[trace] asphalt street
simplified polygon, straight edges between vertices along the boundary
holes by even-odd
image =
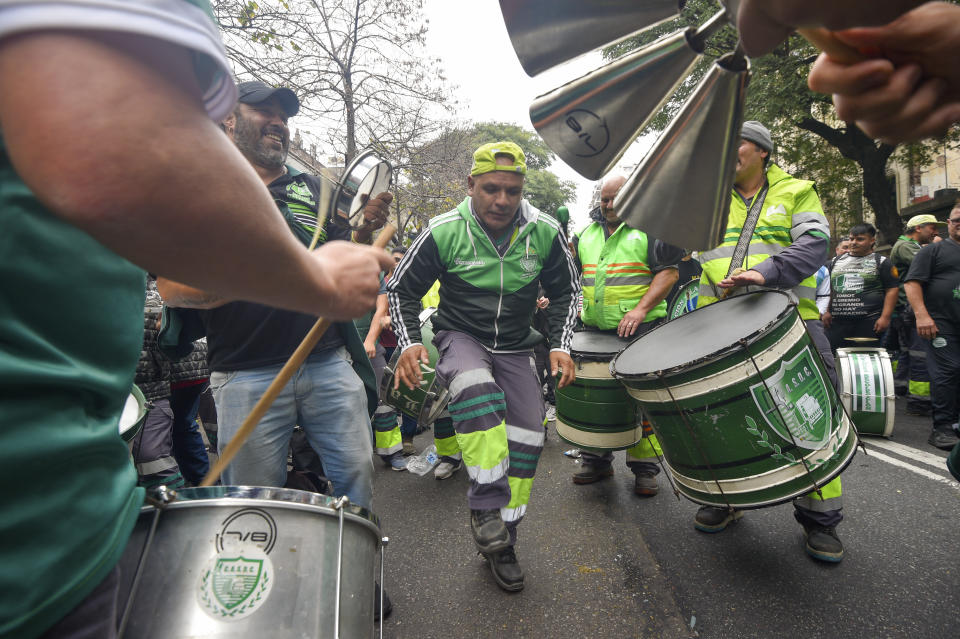
[[[867,452],[859,451],[843,475],[845,520],[838,529],[847,554],[840,564],[819,563],[805,554],[800,526],[793,520],[791,504],[751,511],[720,534],[705,534],[692,528],[696,504],[674,494],[663,472],[659,475],[660,495],[645,499],[632,494],[632,478],[620,452],[616,457],[614,478],[581,487],[570,481],[577,462],[562,454],[573,447],[559,440],[551,424],[527,515],[521,526],[517,553],[526,575],[526,590],[512,595],[499,589],[473,546],[465,497],[468,481],[463,470],[445,482],[377,465],[374,508],[388,537],[386,586],[395,609],[384,625],[384,636],[404,639],[514,637],[626,637],[781,638],[842,637],[846,639],[959,637],[960,564],[957,560],[957,523],[960,518],[960,485],[951,478],[944,464],[946,453],[926,445],[930,419],[906,416],[900,399],[892,439],[864,438]],[[429,432],[415,438],[419,450],[433,442]]]

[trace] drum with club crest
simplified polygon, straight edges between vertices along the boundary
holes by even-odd
[[[231,486],[218,486],[159,493],[160,499],[143,508],[121,561],[121,637],[155,638],[221,637],[290,639],[297,638],[374,637],[375,582],[382,577],[383,540],[376,516],[364,509],[346,504],[346,500],[292,489]]]
[[[632,401],[623,385],[614,378],[610,371],[610,362],[629,342],[612,333],[585,330],[574,333],[570,353],[574,361],[576,377],[572,384],[555,390],[557,415],[556,422],[557,433],[564,441],[586,450],[601,452],[630,448],[641,440],[643,433],[636,404]]]
[[[706,505],[754,508],[782,503],[817,489],[836,477],[853,458],[857,438],[819,354],[801,319],[792,295],[777,290],[740,295],[706,306],[666,323],[636,340],[613,360],[612,370],[651,421],[678,491],[693,501]]]

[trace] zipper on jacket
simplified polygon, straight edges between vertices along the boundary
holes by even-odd
[[[503,278],[504,256],[499,256],[500,270],[500,282],[497,312],[494,323],[495,335],[493,347],[496,349],[498,345],[499,327],[499,321],[502,307],[503,289]]]

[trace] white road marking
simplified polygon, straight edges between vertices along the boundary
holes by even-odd
[[[945,477],[896,458],[885,455],[875,451],[871,451],[869,456],[910,471],[942,484],[947,485],[956,490],[960,490],[960,484],[951,478]]]
[[[946,459],[931,453],[885,439],[879,438],[866,439],[862,440],[870,447],[879,447],[907,458],[943,471],[946,467]]]

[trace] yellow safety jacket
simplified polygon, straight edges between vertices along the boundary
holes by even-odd
[[[602,222],[593,222],[579,234],[578,255],[583,268],[581,284],[583,297],[582,321],[586,324],[604,330],[615,329],[624,315],[635,307],[648,291],[654,276],[648,262],[649,241],[645,233],[622,224],[605,240]],[[648,322],[666,316],[666,303],[662,301],[649,311],[644,320]]]
[[[747,252],[744,268],[749,269],[770,257],[777,255],[806,232],[829,240],[829,225],[812,182],[794,178],[772,163],[767,168],[768,191]],[[699,258],[703,269],[699,289],[698,307],[718,301],[712,283],[719,283],[726,276],[741,229],[745,221],[749,207],[734,189],[731,194],[731,204],[724,238],[719,246],[702,254]],[[819,312],[816,306],[816,276],[815,271],[792,289],[799,301],[798,309],[803,319],[819,319]]]

